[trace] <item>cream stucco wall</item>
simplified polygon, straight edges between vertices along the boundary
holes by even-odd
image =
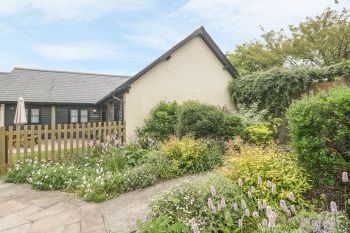
[[[200,37],[195,37],[173,53],[170,59],[162,62],[150,70],[132,84],[129,93],[124,93],[124,118],[126,122],[126,134],[127,140],[131,141],[135,139],[135,132],[136,128],[142,126],[145,118],[149,115],[151,109],[162,100],[183,102],[189,100],[194,100],[218,106],[226,106],[229,110],[233,108],[229,97],[228,88],[228,84],[232,77],[223,67],[223,65]]]

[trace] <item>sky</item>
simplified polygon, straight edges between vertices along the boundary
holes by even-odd
[[[350,8],[350,0],[339,0],[339,4],[335,4],[333,0],[0,0],[0,71],[10,71],[15,67],[33,68],[114,74],[133,75],[146,66],[178,42],[198,28],[203,25],[224,52],[233,51],[236,45],[257,39],[261,34],[260,25],[267,30],[285,28],[291,24],[296,24],[308,17],[314,16],[321,13],[327,7],[339,9],[345,7]]]

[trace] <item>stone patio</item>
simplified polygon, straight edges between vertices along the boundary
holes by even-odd
[[[119,232],[134,232],[136,229],[136,223],[137,219],[143,219],[147,210],[147,206],[153,197],[167,190],[174,185],[187,179],[191,180],[196,179],[201,176],[190,176],[176,179],[157,184],[140,191],[136,191],[123,194],[112,200],[97,204],[83,201],[78,199],[72,194],[57,191],[43,192],[34,190],[28,185],[22,185],[0,182],[0,233],[73,233],[82,232],[86,233]]]

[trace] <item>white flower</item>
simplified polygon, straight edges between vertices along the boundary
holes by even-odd
[[[254,211],[252,214],[253,218],[255,218],[255,219],[259,217],[259,215],[257,211]]]
[[[233,203],[233,207],[234,211],[238,211],[238,207],[237,203]]]
[[[349,182],[348,173],[347,172],[343,172],[342,175],[342,181],[345,183]]]
[[[249,209],[245,209],[245,214],[248,218],[250,216],[250,212]]]
[[[252,192],[250,191],[248,191],[248,197],[251,198],[252,198]]]
[[[330,207],[331,205],[331,211],[332,213],[336,213],[337,211],[337,204],[333,201],[332,200]]]
[[[211,186],[210,188],[212,196],[215,197],[216,195],[216,190],[214,186]]]
[[[262,185],[263,181],[262,183],[262,179],[259,175],[258,178],[258,185]]]
[[[240,219],[239,218],[238,223],[239,228],[242,228],[243,226],[243,221],[244,220]]]
[[[275,212],[273,211],[271,211],[268,217],[268,225],[270,228],[274,228],[276,223],[277,216]]]

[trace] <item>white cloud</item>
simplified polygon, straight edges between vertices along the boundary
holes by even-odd
[[[226,47],[234,41],[240,43],[257,38],[261,33],[259,26],[264,26],[267,30],[276,29],[298,23],[308,16],[314,16],[322,12],[326,7],[331,6],[337,8],[346,7],[350,7],[350,2],[346,0],[340,0],[340,4],[335,5],[333,0],[248,0],[217,0],[214,2],[211,0],[187,0],[177,11],[174,17],[178,17],[188,24],[198,25],[203,24],[222,38],[224,38],[221,42]]]
[[[108,59],[112,59],[118,57],[118,49],[114,45],[106,43],[100,42],[79,42],[81,43],[67,44],[38,44],[33,46],[34,50],[42,56],[48,59],[55,60],[65,60],[69,61],[76,60],[91,60]]]
[[[150,5],[150,0],[145,0],[141,1],[137,0],[1,0],[0,7],[0,15],[24,14],[33,11],[38,13],[48,20],[83,20],[95,18],[105,13],[113,11],[117,13],[122,11],[139,10]]]

